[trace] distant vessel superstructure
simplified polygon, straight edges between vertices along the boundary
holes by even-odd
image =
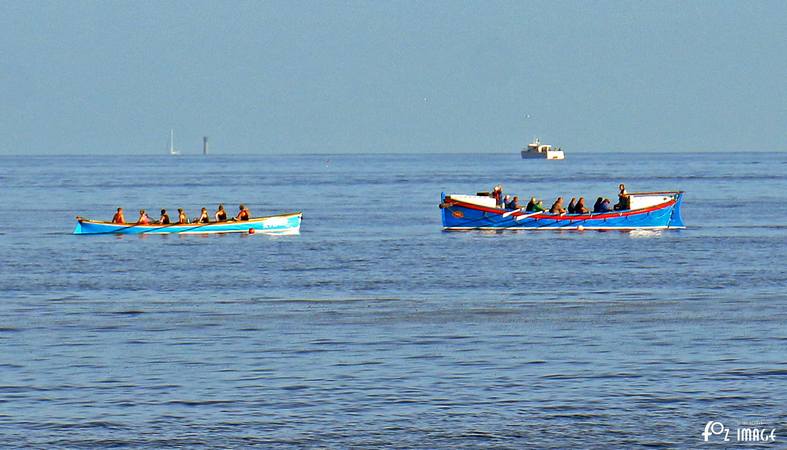
[[[539,138],[535,138],[526,148],[521,151],[521,155],[523,159],[542,159],[561,160],[565,158],[564,151],[560,148],[555,148],[550,145],[541,143]]]

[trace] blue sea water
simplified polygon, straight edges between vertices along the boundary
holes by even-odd
[[[787,272],[787,153],[723,154],[706,153],[604,154],[571,153],[565,161],[521,161],[517,154],[475,155],[136,156],[0,157],[0,447],[301,448],[567,448],[700,447],[706,422],[717,419],[731,428],[750,421],[776,429],[777,443],[787,441]],[[613,197],[620,181],[631,191],[686,190],[683,214],[687,230],[663,232],[441,232],[438,204],[440,192],[471,193],[502,183],[506,192],[552,200],[557,196]],[[233,209],[245,202],[255,216],[302,209],[305,217],[300,236],[227,235],[195,236],[73,236],[74,215],[109,220],[115,208],[123,205],[130,220],[136,210],[215,208],[220,201]]]

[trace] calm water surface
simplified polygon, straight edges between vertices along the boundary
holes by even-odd
[[[730,426],[752,420],[777,428],[777,440],[787,441],[787,293],[787,201],[787,154],[573,154],[565,162],[523,161],[516,155],[459,155],[91,157],[0,157],[0,447],[226,447],[565,448],[698,447],[706,421],[719,420]],[[551,200],[556,196],[614,197],[619,181],[631,191],[685,189],[684,217],[689,229],[669,232],[441,232],[438,205],[440,192],[472,193],[500,182],[508,192]],[[108,220],[120,205],[131,220],[136,209],[185,208],[194,216],[202,205],[212,210],[222,201],[233,209],[245,202],[255,216],[302,209],[305,219],[300,236],[71,236],[75,214]]]

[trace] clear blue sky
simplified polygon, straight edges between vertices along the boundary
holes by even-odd
[[[429,1],[297,2],[181,1],[11,1],[0,1],[0,154],[128,154],[165,153],[170,128],[175,128],[176,142],[184,153],[199,153],[202,135],[210,135],[213,153],[458,152],[514,152],[536,135],[569,151],[659,151],[787,150],[787,1],[571,1]]]

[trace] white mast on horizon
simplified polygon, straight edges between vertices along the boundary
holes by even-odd
[[[174,146],[174,129],[171,129],[170,143],[170,147],[169,149],[170,155],[180,155],[179,151],[176,150]]]

